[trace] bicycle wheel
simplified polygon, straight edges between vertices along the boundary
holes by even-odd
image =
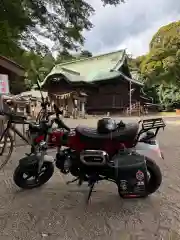
[[[8,131],[2,138],[0,142],[0,170],[2,170],[2,169],[8,162],[12,154],[14,145],[13,142],[13,138]]]

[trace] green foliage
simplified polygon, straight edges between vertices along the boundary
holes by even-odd
[[[68,62],[74,60],[76,60],[76,57],[71,54],[66,50],[62,50],[64,51],[59,52],[56,59],[56,64],[58,64]]]
[[[161,28],[158,31],[153,37],[150,43],[150,51],[142,62],[140,66],[140,71],[143,76],[149,81],[158,83],[162,82],[173,83],[179,85],[180,83],[180,53],[179,49],[180,45],[180,36],[179,32],[180,28],[180,20],[179,22],[175,22]]]
[[[161,27],[158,31],[153,37],[150,43],[150,50],[148,54],[140,59],[139,71],[143,79],[145,79],[145,85],[146,91],[154,95],[154,99],[162,105],[167,109],[177,106],[180,102],[180,49],[180,21],[174,22],[165,26]],[[134,61],[138,62],[138,58]]]
[[[29,88],[33,86],[36,82],[39,75],[42,80],[43,80],[45,76],[49,73],[54,66],[55,64],[55,60],[51,53],[50,52],[44,55],[45,56],[36,54],[32,51],[28,52],[25,52],[23,56],[22,55],[22,60],[23,60],[22,64],[26,70],[26,83],[29,87]]]
[[[161,85],[157,88],[157,92],[159,99],[160,104],[167,110],[171,110],[172,109],[180,106],[180,94],[179,87],[175,85],[171,84],[167,86],[165,85]]]
[[[141,55],[143,56],[139,56],[136,58],[128,57],[128,66],[130,67],[131,71],[137,71],[138,73],[142,73],[140,72],[140,68],[141,64],[146,57],[145,55]]]
[[[82,50],[80,54],[80,58],[86,58],[94,56],[92,54],[92,53],[87,50]]]
[[[37,34],[54,41],[54,50],[71,49],[77,49],[78,46],[83,44],[84,40],[82,33],[83,29],[90,30],[93,26],[89,19],[89,17],[95,12],[91,5],[84,0],[78,0],[74,1],[70,0],[1,0],[0,3],[0,54],[13,58],[17,55],[21,55],[21,49],[22,45],[28,49],[35,49],[39,53],[45,53],[48,48],[38,41]],[[122,0],[101,0],[105,4],[115,5],[122,2]]]
[[[23,85],[26,89],[30,89],[36,82],[39,76],[41,80],[45,80],[44,79],[56,64],[58,64],[75,60],[87,57],[93,55],[89,51],[85,50],[78,55],[78,56],[70,54],[68,51],[65,50],[61,52],[60,51],[56,59],[53,57],[51,52],[47,52],[47,53],[43,55],[41,54],[37,54],[33,51],[24,51],[20,58],[18,62],[25,68],[26,72],[25,85]],[[18,90],[14,90],[18,86],[13,85],[13,92]],[[21,86],[18,88],[22,88]]]
[[[171,48],[169,49],[175,48],[176,50],[179,49],[180,45],[180,34],[179,36],[180,30],[180,21],[176,21],[178,22],[173,22],[165,26],[161,27],[153,37],[150,43],[150,50],[154,48],[154,49],[161,48]]]
[[[31,87],[36,82],[37,72],[41,75],[42,79],[47,75],[54,65],[56,63],[60,63],[83,57],[89,57],[93,54],[85,50],[77,56],[69,54],[68,50],[77,50],[79,46],[83,45],[84,39],[81,32],[85,29],[90,30],[93,26],[89,19],[92,14],[94,14],[94,10],[91,5],[84,0],[78,0],[74,1],[70,0],[0,0],[0,54],[13,60],[22,65],[26,71],[26,75],[25,84],[23,81],[17,84],[11,83],[13,92],[17,92]],[[53,42],[54,42],[54,46],[52,50],[57,50],[59,54],[56,60],[54,58],[46,45],[39,41],[39,36],[47,38]],[[116,5],[124,1],[122,0],[100,0],[105,4]],[[31,66],[32,62],[36,69],[35,73]]]

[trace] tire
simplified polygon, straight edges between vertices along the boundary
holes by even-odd
[[[148,195],[149,195],[157,191],[157,190],[160,186],[162,182],[162,175],[161,171],[159,167],[156,163],[156,162],[150,159],[151,158],[146,158],[146,160],[147,170],[150,175],[150,178],[148,182],[147,189]]]
[[[37,188],[41,186],[47,182],[52,176],[54,172],[54,166],[52,162],[46,161],[43,164],[42,169],[45,168],[45,170],[43,174],[38,176],[37,178],[30,182],[29,183],[27,178],[26,180],[23,176],[25,174],[26,174],[32,177],[33,176],[35,176],[37,172],[37,167],[36,169],[31,168],[28,166],[18,165],[14,172],[13,179],[15,183],[19,188],[26,189],[30,189]],[[42,173],[41,171],[40,175]]]
[[[8,131],[3,137],[1,141],[0,142],[0,169],[1,171],[8,162],[11,157],[14,147],[14,142],[13,138],[9,133]],[[9,148],[9,149],[6,148],[10,147]]]

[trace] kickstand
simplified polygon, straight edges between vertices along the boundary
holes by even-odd
[[[90,187],[88,195],[86,202],[88,204],[91,196],[92,194],[92,193],[95,183],[92,183],[90,186]]]
[[[75,182],[79,180],[79,177],[78,177],[73,180],[66,182],[67,186],[68,185]]]

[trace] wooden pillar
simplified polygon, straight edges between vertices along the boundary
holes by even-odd
[[[85,115],[85,102],[82,102],[81,107],[82,116],[84,117]]]
[[[2,133],[3,133],[5,120],[4,118],[5,117],[0,115],[0,137]],[[0,93],[0,111],[3,111],[3,104],[4,106],[3,101],[3,97]]]

